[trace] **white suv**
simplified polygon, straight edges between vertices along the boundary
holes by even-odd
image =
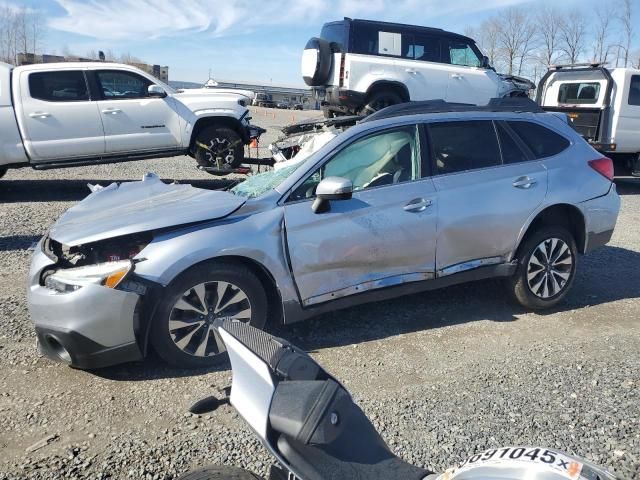
[[[489,64],[488,58],[481,53],[473,40],[467,37],[435,28],[345,18],[344,20],[328,23],[323,26],[320,37],[309,40],[303,53],[301,66],[303,78],[321,100],[326,117],[338,114],[367,114],[393,104],[417,100],[443,99],[453,103],[485,104],[494,97],[525,96],[536,86],[531,82],[518,77],[499,75]]]

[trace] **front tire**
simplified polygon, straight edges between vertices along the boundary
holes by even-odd
[[[542,228],[536,231],[523,242],[517,253],[518,263],[516,274],[512,277],[506,280],[507,291],[515,302],[528,309],[535,310],[547,309],[556,305],[566,297],[574,281],[577,263],[577,248],[574,238],[565,228],[556,226]]]
[[[223,345],[214,327],[214,321],[224,319],[232,319],[245,322],[257,328],[263,328],[267,320],[267,298],[264,288],[256,275],[243,265],[219,262],[210,262],[193,267],[180,275],[170,283],[165,292],[154,317],[150,337],[151,343],[159,356],[168,363],[181,368],[201,368],[213,366],[224,362],[227,358]]]
[[[209,466],[189,472],[178,477],[178,480],[262,480],[262,478],[246,470],[234,467],[220,466]]]
[[[231,170],[240,166],[244,160],[244,142],[238,133],[233,129],[226,127],[211,126],[203,129],[196,138],[195,153],[195,157],[198,165],[208,167],[215,168],[223,172],[226,170]],[[199,144],[206,145],[209,150],[202,148]],[[221,174],[218,172],[209,172],[217,175]]]

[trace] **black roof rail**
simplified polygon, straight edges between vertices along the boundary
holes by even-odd
[[[589,62],[585,63],[563,64],[549,65],[548,68],[550,70],[559,70],[563,69],[582,68],[600,68],[605,66],[608,62]]]
[[[531,99],[523,97],[509,97],[505,98],[492,98],[487,105],[475,105],[471,104],[447,102],[441,99],[437,100],[421,101],[404,103],[390,106],[373,113],[364,119],[361,123],[400,116],[433,113],[460,112],[469,112],[473,111],[486,112],[519,112],[544,113],[543,109]]]

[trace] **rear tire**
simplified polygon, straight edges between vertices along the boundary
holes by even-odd
[[[244,160],[244,142],[238,133],[233,129],[226,127],[211,126],[203,129],[196,138],[195,153],[195,157],[198,165],[207,167],[220,168],[220,170],[231,170],[240,166]],[[217,155],[209,151],[199,146],[198,143],[203,144],[213,150]],[[219,167],[217,159],[218,154],[221,157],[221,164]],[[220,173],[209,172],[220,175]]]
[[[518,265],[515,275],[504,282],[508,293],[513,301],[530,310],[548,309],[556,305],[565,298],[574,282],[577,264],[577,247],[574,239],[567,229],[559,226],[541,227],[528,237],[519,248],[517,253]]]
[[[212,325],[216,319],[235,319],[261,329],[265,326],[267,319],[268,301],[263,285],[253,272],[241,264],[222,262],[209,262],[192,267],[175,278],[164,291],[153,319],[150,341],[157,354],[169,364],[183,368],[204,368],[220,364],[227,361],[227,352],[220,352],[221,341]]]
[[[0,167],[0,178],[5,177],[3,176],[7,173],[8,169],[5,167]]]
[[[189,472],[178,477],[178,480],[262,480],[262,478],[246,470],[234,467],[220,466],[208,466]]]
[[[380,90],[371,94],[368,98],[366,104],[361,108],[360,114],[365,116],[392,105],[403,103],[404,101],[398,93],[392,90]]]

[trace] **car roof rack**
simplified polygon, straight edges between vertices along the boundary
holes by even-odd
[[[492,98],[487,105],[477,105],[462,103],[457,103],[447,102],[443,100],[435,100],[411,102],[394,105],[375,112],[364,119],[361,123],[400,116],[433,113],[462,112],[470,112],[474,111],[485,112],[515,112],[544,113],[544,110],[535,102],[529,98],[521,97],[509,97],[505,98]]]
[[[553,65],[549,65],[547,69],[551,70],[571,69],[576,68],[601,68],[608,64],[605,62],[589,62],[587,63],[561,64]]]

